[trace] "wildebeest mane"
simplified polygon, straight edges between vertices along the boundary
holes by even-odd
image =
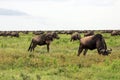
[[[100,50],[103,49],[107,49],[107,47],[104,39],[102,35],[101,34],[97,34],[93,37],[93,41],[94,40],[97,42],[98,46],[97,46]]]

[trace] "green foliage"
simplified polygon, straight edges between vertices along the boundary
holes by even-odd
[[[28,52],[27,50],[30,44],[31,40],[31,39],[34,35],[30,33],[31,34],[24,35],[26,34],[20,34],[20,38],[2,37],[0,37],[0,80],[119,80],[120,78],[120,53],[119,55],[120,49],[120,36],[110,36],[110,34],[103,34],[103,35],[108,46],[108,48],[112,48],[113,51],[112,52],[109,56],[105,56],[99,55],[98,54],[96,50],[90,51],[91,50],[88,51],[86,56],[83,56],[83,52],[78,58],[77,53],[79,45],[79,41],[70,42],[70,35],[62,34],[58,35],[60,36],[60,39],[59,40],[55,40],[51,43],[50,48],[50,53],[47,53],[46,46],[38,46],[36,47],[34,52]]]

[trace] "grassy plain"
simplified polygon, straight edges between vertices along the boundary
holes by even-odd
[[[110,48],[112,48],[113,51],[112,52],[109,56],[99,56],[96,50],[90,51],[91,50],[88,51],[86,56],[82,56],[84,55],[82,53],[78,58],[77,54],[79,43],[79,41],[70,42],[70,35],[63,34],[59,34],[60,38],[59,40],[55,40],[51,43],[50,48],[50,53],[47,53],[46,46],[38,46],[36,47],[34,52],[28,52],[27,50],[30,44],[31,40],[31,39],[34,35],[32,33],[26,34],[28,35],[20,33],[20,37],[18,38],[12,37],[14,38],[8,37],[0,37],[0,80],[120,80],[120,36],[109,36],[111,35],[106,33],[102,35],[106,38],[105,39],[109,49]],[[82,36],[83,38],[83,34],[81,34]]]

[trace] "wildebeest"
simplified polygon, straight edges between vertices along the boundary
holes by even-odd
[[[0,36],[4,36],[5,37],[9,36],[14,37],[19,37],[19,32],[15,31],[2,31],[4,32],[0,32]]]
[[[9,36],[11,32],[9,31],[1,31],[0,34],[0,36],[4,36],[5,37]]]
[[[79,33],[77,32],[73,33],[71,36],[71,40],[69,41],[80,40],[81,37]]]
[[[34,49],[37,45],[42,46],[43,45],[47,45],[47,52],[49,52],[49,47],[51,40],[52,42],[54,38],[59,39],[58,35],[57,34],[53,32],[54,33],[50,33],[42,34],[38,36],[33,37],[30,45],[28,49],[28,51],[31,51],[29,52],[34,51]]]
[[[11,32],[9,36],[14,37],[19,37],[19,33],[17,32]]]
[[[83,50],[84,48],[84,55],[86,55],[86,54],[89,48],[91,50],[97,49],[98,53],[103,55],[107,55],[111,53],[112,49],[108,50],[107,51],[107,46],[105,41],[102,35],[100,34],[95,34],[97,35],[88,36],[80,39],[80,45],[78,51],[78,57]]]
[[[113,36],[120,35],[120,31],[116,30],[115,30],[111,32],[111,36]]]
[[[94,35],[94,31],[89,31],[86,33],[84,33],[84,37]]]
[[[38,35],[44,34],[44,31],[33,31],[33,34]]]
[[[110,33],[114,30],[102,30],[102,33]]]

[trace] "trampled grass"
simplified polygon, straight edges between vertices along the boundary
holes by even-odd
[[[50,48],[50,53],[47,53],[47,51],[46,46],[38,46],[36,47],[34,52],[28,52],[27,50],[30,44],[31,40],[31,39],[34,35],[30,33],[26,35],[24,34],[20,34],[20,38],[2,37],[0,37],[0,80],[119,80],[120,78],[120,42],[120,36],[110,36],[110,34],[103,34],[104,37],[108,46],[108,48],[112,48],[113,51],[112,52],[109,56],[99,56],[96,50],[90,51],[91,50],[88,51],[86,56],[82,56],[84,55],[82,53],[78,58],[77,53],[79,45],[79,41],[70,42],[70,35],[63,34],[59,34],[60,38],[59,40],[55,40],[51,43]]]

